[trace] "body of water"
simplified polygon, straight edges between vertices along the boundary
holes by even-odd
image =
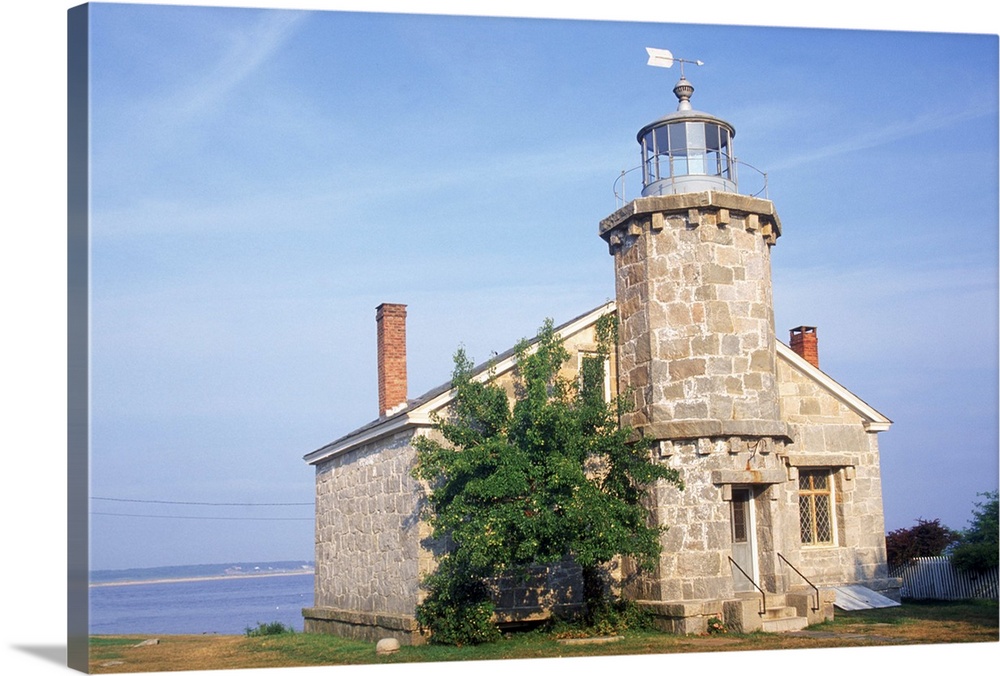
[[[303,629],[302,608],[312,606],[314,595],[314,574],[299,571],[285,574],[230,574],[207,578],[180,578],[156,580],[119,580],[109,583],[95,583],[90,588],[90,634],[241,634],[261,623],[279,622],[298,631]]]

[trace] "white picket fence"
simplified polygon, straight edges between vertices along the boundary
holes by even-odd
[[[976,574],[959,571],[951,565],[950,558],[945,556],[915,558],[898,570],[894,571],[893,575],[902,578],[901,596],[908,599],[919,600],[960,600],[978,598],[998,599],[998,569]]]

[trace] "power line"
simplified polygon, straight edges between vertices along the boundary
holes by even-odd
[[[188,505],[209,506],[235,506],[258,507],[283,506],[314,506],[314,502],[292,503],[244,503],[212,502],[178,501],[131,499],[116,498],[91,496],[90,500],[96,500],[137,503],[156,504]]]
[[[312,518],[291,517],[287,518],[277,517],[220,517],[198,516],[181,516],[159,515],[137,514],[109,513],[101,512],[90,512],[90,515],[113,516],[135,517],[142,518],[177,519],[202,520],[218,520],[241,521],[313,521]]]
[[[305,503],[245,503],[221,502],[178,501],[147,499],[131,499],[95,496],[91,496],[90,500],[96,500],[112,502],[175,505],[221,507],[259,507],[314,506],[313,502]],[[313,517],[223,517],[138,514],[98,512],[90,512],[91,515],[141,518],[207,520],[246,521],[313,521]]]

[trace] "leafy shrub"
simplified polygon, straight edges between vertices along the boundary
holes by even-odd
[[[982,503],[976,503],[970,527],[962,532],[961,542],[954,550],[952,557],[953,566],[961,570],[971,572],[982,572],[993,568],[998,565],[998,519],[998,491],[979,494],[987,499]]]
[[[416,618],[422,630],[430,632],[429,642],[436,644],[460,645],[474,645],[496,641],[502,636],[494,621],[494,605],[481,571],[472,566],[455,552],[451,552],[441,557],[438,569],[426,577],[424,583],[430,593],[416,608]]]
[[[944,553],[947,548],[960,540],[960,535],[942,524],[936,519],[929,521],[918,518],[917,525],[910,528],[898,529],[887,534],[886,539],[887,558],[890,568],[895,568],[908,562],[916,557],[938,556]]]
[[[996,544],[980,543],[970,543],[959,546],[952,555],[951,560],[954,567],[960,570],[968,572],[983,572],[998,566],[998,548]]]
[[[727,628],[723,620],[718,616],[713,616],[708,618],[707,625],[708,634],[714,634],[725,633],[727,632]]]
[[[652,613],[631,600],[606,598],[591,604],[586,614],[576,617],[556,617],[540,629],[559,639],[617,635],[630,631],[646,631],[654,629]]]
[[[648,630],[653,628],[652,616],[648,611],[632,601],[625,599],[609,599],[605,598],[593,605],[587,618],[589,627],[593,633],[600,635],[609,635],[618,634],[631,630]]]
[[[275,621],[267,624],[258,622],[258,626],[254,628],[248,627],[244,630],[247,637],[258,637],[278,635],[288,633],[294,633],[294,629],[279,622]]]
[[[421,627],[431,632],[429,639],[430,643],[461,646],[495,642],[501,635],[493,619],[494,605],[491,601],[481,601],[464,605],[456,605],[441,601],[441,598],[429,597],[417,609],[417,618]]]

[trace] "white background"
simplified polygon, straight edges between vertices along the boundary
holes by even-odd
[[[9,675],[63,672],[66,642],[65,579],[66,544],[65,307],[65,62],[66,10],[76,2],[23,1],[6,5],[2,26],[4,123],[3,241],[0,247],[3,296],[3,404],[2,410],[4,501],[3,604],[3,671]],[[911,3],[903,14],[879,3],[850,0],[817,7],[802,2],[787,9],[782,2],[754,3],[719,0],[679,8],[679,3],[621,1],[569,12],[561,2],[478,2],[475,14],[535,17],[582,17],[594,19],[860,28],[997,33],[996,12],[979,0],[959,0],[917,11]],[[727,667],[806,670],[810,673],[830,673],[865,664],[865,672],[931,673],[997,662],[1000,644],[993,645],[849,649],[761,654],[679,655],[588,660],[571,666],[565,661],[531,661],[516,665],[519,670],[541,673],[557,668],[709,670]],[[181,4],[393,11],[418,11],[402,3],[373,0],[366,2],[162,2],[158,4]],[[471,13],[461,2],[420,2],[419,11],[437,13]],[[468,665],[450,664],[406,668],[408,673],[461,673]],[[319,672],[328,668],[302,670],[254,670],[250,672],[270,675]],[[372,673],[372,668],[337,668],[337,674]],[[491,673],[513,665],[480,665]]]

